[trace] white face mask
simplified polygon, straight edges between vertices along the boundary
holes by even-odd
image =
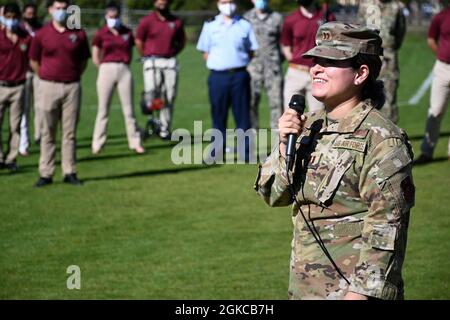
[[[231,17],[235,14],[237,7],[235,3],[227,3],[225,4],[218,4],[218,8],[220,12],[224,15]]]
[[[19,20],[15,19],[3,19],[3,23],[8,30],[12,30],[16,28],[19,24]]]
[[[120,19],[108,18],[106,18],[107,26],[110,28],[118,28],[120,25]]]
[[[52,16],[55,21],[61,23],[62,23],[66,20],[67,16],[67,13],[65,9],[57,9],[52,12]]]

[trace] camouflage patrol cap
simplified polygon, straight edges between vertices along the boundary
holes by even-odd
[[[355,24],[351,24],[340,22],[329,22],[322,25],[318,30],[316,36],[316,46],[304,54],[303,57],[306,58],[320,57],[335,60],[344,60],[355,57],[359,53],[373,55],[383,55],[382,40],[379,34],[379,30],[368,28],[370,27]]]

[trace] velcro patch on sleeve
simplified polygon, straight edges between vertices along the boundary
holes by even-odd
[[[376,173],[376,181],[380,184],[394,175],[412,162],[407,150],[403,147],[397,147],[384,157],[384,158],[378,165],[378,169]]]

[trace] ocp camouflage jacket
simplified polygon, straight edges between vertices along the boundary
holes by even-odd
[[[310,114],[303,131],[297,141],[297,151],[295,165],[290,175],[299,205],[293,202],[289,188],[284,157],[280,155],[278,145],[264,164],[260,166],[255,188],[269,206],[285,206],[293,204],[293,214],[294,234],[292,244],[289,297],[293,299],[341,299],[349,291],[381,299],[403,299],[403,283],[401,271],[405,253],[410,210],[414,204],[414,188],[411,169],[413,156],[411,147],[405,133],[382,115],[366,100],[353,109],[350,114],[336,123],[328,123],[325,111]],[[351,284],[341,278],[320,248],[301,216],[300,209],[316,229],[332,258]]]

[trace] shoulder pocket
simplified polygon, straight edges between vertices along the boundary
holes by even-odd
[[[341,180],[345,173],[351,166],[354,162],[354,157],[350,151],[346,150],[338,159],[336,163],[330,169],[320,184],[315,194],[319,201],[323,203],[327,202],[332,197],[339,185]]]

